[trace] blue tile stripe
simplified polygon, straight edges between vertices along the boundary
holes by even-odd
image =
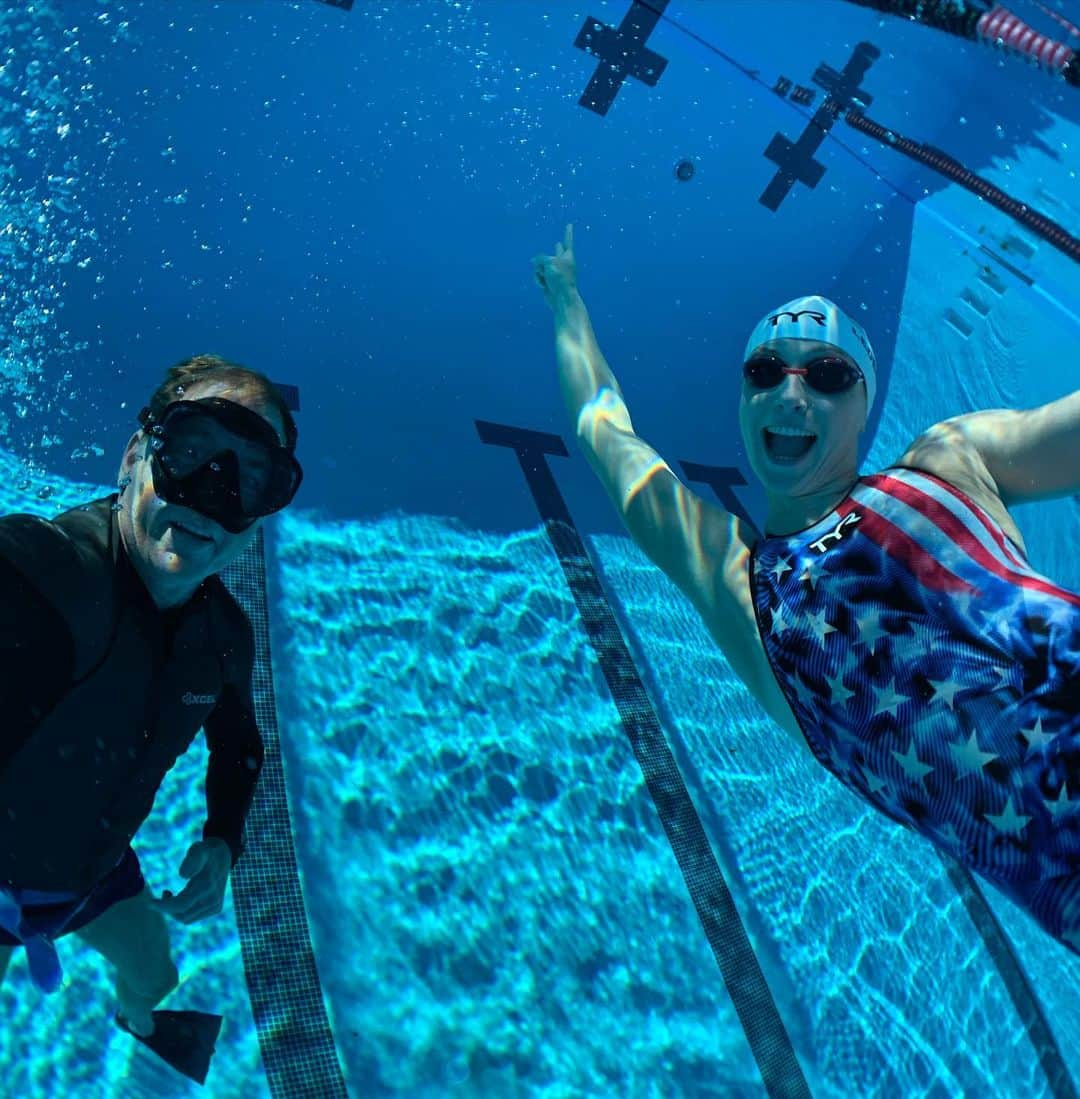
[[[268,1085],[273,1099],[348,1099],[315,961],[299,877],[279,739],[270,654],[268,614],[265,581],[264,534],[262,530],[247,551],[220,574],[250,619],[254,630],[256,650],[252,685],[256,717],[265,748],[264,764],[244,829],[245,851],[231,875],[233,898],[248,989]]]

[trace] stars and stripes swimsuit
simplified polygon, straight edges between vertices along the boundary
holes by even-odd
[[[860,480],[834,511],[804,532],[761,539],[753,551],[751,571],[756,618],[769,662],[814,755],[824,766],[878,810],[927,837],[1018,903],[1049,933],[1080,954],[1080,597],[1034,571],[994,519],[950,483],[925,472],[896,467]]]

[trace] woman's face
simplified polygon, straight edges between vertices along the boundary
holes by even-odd
[[[802,375],[784,374],[781,383],[771,389],[759,389],[743,378],[739,412],[741,434],[752,470],[767,489],[776,494],[805,495],[835,480],[844,470],[857,464],[858,438],[865,424],[867,414],[865,382],[860,382],[843,392],[832,394],[816,391]],[[842,358],[854,365],[849,355],[824,342],[795,338],[780,338],[761,345],[756,351],[766,350],[796,368],[823,356]],[[786,429],[812,439],[809,443],[789,439],[777,441],[770,429]]]

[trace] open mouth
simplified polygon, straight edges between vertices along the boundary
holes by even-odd
[[[169,524],[170,528],[183,534],[203,542],[212,542],[211,538],[197,533],[178,522],[174,521]]]
[[[812,434],[791,434],[771,431],[770,429],[764,429],[765,448],[768,455],[773,461],[780,463],[789,463],[797,461],[809,453],[816,440],[817,436]]]

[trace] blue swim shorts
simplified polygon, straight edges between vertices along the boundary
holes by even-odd
[[[85,895],[51,903],[34,903],[34,894],[29,892],[21,907],[23,932],[38,932],[53,940],[85,926],[113,905],[142,893],[146,885],[136,852],[129,846],[114,868]],[[5,927],[0,926],[0,946],[16,946],[23,942]]]

